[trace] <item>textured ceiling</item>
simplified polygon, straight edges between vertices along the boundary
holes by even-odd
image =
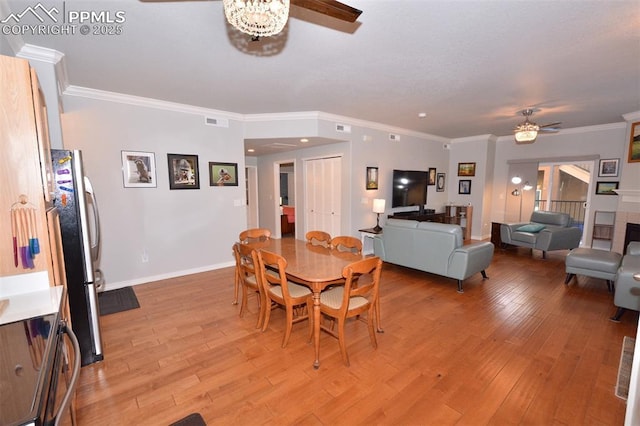
[[[22,35],[24,43],[55,49],[65,54],[69,84],[244,114],[320,111],[451,138],[488,134],[508,135],[522,119],[516,112],[531,105],[542,109],[532,119],[539,124],[561,120],[563,129],[623,121],[621,115],[640,110],[640,0],[598,1],[472,1],[348,0],[349,4],[364,11],[355,25],[348,25],[292,6],[292,16],[282,37],[251,43],[226,24],[220,0],[180,1],[78,1],[42,1],[43,5],[59,5],[67,10],[125,11],[121,35]],[[37,2],[0,0],[16,14]],[[426,112],[426,118],[418,118],[418,112]]]

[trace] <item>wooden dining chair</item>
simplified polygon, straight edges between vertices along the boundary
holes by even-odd
[[[305,237],[306,241],[314,245],[322,245],[326,247],[329,247],[331,243],[331,236],[328,232],[320,231],[314,230],[316,231],[310,231],[306,233]]]
[[[242,231],[239,235],[239,241],[244,243],[269,240],[271,237],[271,230],[264,228],[253,228]]]
[[[339,251],[347,251],[359,254],[363,253],[362,252],[362,243],[360,239],[350,236],[336,236],[331,241],[331,247]]]
[[[257,321],[256,328],[260,328],[264,317],[265,306],[265,302],[262,288],[259,284],[254,261],[252,254],[256,248],[250,244],[235,243],[234,246],[234,253],[237,258],[237,274],[242,290],[242,298],[239,316],[242,317],[247,307],[247,301],[250,294],[256,294],[258,299],[259,312]]]
[[[337,334],[333,328],[320,324],[321,329],[338,339],[341,353],[345,365],[350,365],[345,343],[345,324],[347,319],[360,316],[366,312],[370,340],[373,347],[377,349],[377,343],[374,326],[374,322],[379,314],[379,290],[382,262],[379,257],[369,257],[350,264],[343,268],[343,276],[345,280],[344,286],[337,286],[322,292],[320,296],[320,307],[321,313],[337,322]],[[354,285],[357,279],[358,286]]]
[[[286,314],[286,325],[285,334],[282,343],[283,349],[288,344],[293,324],[309,319],[309,337],[313,331],[311,320],[313,305],[311,290],[305,286],[293,283],[287,280],[286,273],[287,262],[285,258],[277,254],[264,250],[255,250],[253,256],[258,267],[257,271],[259,283],[263,286],[263,292],[265,299],[264,319],[262,325],[262,331],[266,331],[269,323],[271,311],[270,306],[272,302],[284,307]],[[294,309],[302,305],[307,309]]]

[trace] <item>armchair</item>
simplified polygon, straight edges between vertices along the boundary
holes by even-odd
[[[506,244],[542,250],[544,259],[547,251],[558,250],[570,250],[578,247],[582,236],[582,230],[575,227],[571,227],[571,219],[570,215],[566,213],[545,211],[534,211],[531,216],[530,222],[526,223],[520,223],[502,224],[500,231],[502,243]]]
[[[640,242],[630,242],[627,247],[627,254],[623,256],[622,261],[618,270],[615,281],[615,286],[614,305],[618,308],[615,314],[610,320],[618,322],[626,309],[640,311]]]

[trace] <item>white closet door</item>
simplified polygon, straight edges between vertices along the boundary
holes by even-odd
[[[319,230],[327,232],[333,236],[340,235],[341,231],[340,225],[341,219],[340,211],[341,191],[341,157],[328,158],[309,160],[305,161],[305,194],[306,204],[305,208],[306,218],[306,231],[313,230]]]

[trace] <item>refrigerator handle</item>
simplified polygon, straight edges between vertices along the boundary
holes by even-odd
[[[100,245],[101,241],[99,217],[98,207],[97,202],[93,188],[91,183],[88,177],[84,175],[85,190],[90,198],[92,206],[93,216],[94,221],[95,241],[90,242],[90,248],[93,262],[97,262],[99,258]]]

